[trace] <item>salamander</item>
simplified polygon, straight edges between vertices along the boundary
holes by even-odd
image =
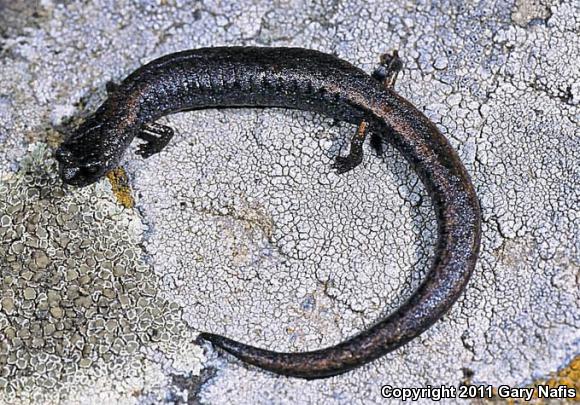
[[[59,147],[55,154],[63,183],[78,186],[88,186],[117,166],[129,145],[136,137],[143,140],[136,153],[146,158],[160,152],[173,137],[173,129],[155,122],[159,118],[176,112],[209,108],[254,107],[278,107],[311,111],[357,125],[358,129],[352,137],[348,156],[337,156],[333,166],[338,174],[349,172],[362,162],[364,140],[369,133],[371,145],[380,153],[384,142],[393,145],[413,167],[429,193],[436,213],[438,236],[434,261],[420,286],[404,304],[369,328],[336,345],[306,352],[275,352],[211,333],[200,333],[198,341],[206,341],[250,364],[282,375],[311,379],[334,376],[364,365],[405,344],[422,333],[445,314],[462,293],[473,271],[478,256],[481,234],[479,203],[472,183],[456,152],[434,124],[412,104],[394,91],[393,85],[403,63],[396,53],[382,55],[378,67],[371,76],[348,62],[326,53],[300,48],[234,47],[214,47],[183,51],[158,58],[137,69],[120,83],[107,85],[108,97]]]

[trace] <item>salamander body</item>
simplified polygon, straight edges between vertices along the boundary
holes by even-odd
[[[109,97],[57,150],[56,157],[60,164],[60,175],[65,183],[80,186],[90,185],[118,165],[126,149],[135,137],[145,140],[137,152],[144,157],[160,152],[174,135],[172,129],[154,122],[160,117],[181,111],[225,107],[279,107],[312,111],[360,126],[352,141],[348,157],[338,157],[334,166],[339,174],[355,168],[362,161],[362,146],[367,132],[372,134],[372,143],[379,151],[381,142],[390,143],[399,150],[417,172],[432,198],[438,225],[438,239],[434,261],[424,281],[405,304],[370,328],[335,346],[306,352],[284,353],[258,348],[209,333],[201,333],[199,338],[225,350],[244,361],[279,374],[310,379],[337,375],[365,364],[403,345],[423,332],[446,313],[465,288],[476,263],[480,241],[480,209],[473,185],[457,154],[433,123],[416,108],[392,89],[393,76],[401,67],[396,54],[383,56],[380,68],[371,76],[349,63],[334,56],[316,51],[298,48],[220,47],[191,50],[167,55],[140,67],[118,85],[108,85]]]

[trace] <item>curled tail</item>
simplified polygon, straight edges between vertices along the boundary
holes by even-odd
[[[392,314],[369,329],[337,345],[314,351],[295,353],[276,352],[241,343],[219,335],[202,332],[197,339],[207,341],[247,363],[278,374],[307,379],[316,379],[338,375],[363,365],[403,345],[425,331],[447,311],[461,294],[471,275],[478,252],[480,236],[478,205],[473,213],[472,206],[468,205],[462,212],[466,221],[455,226],[440,225],[440,232],[438,252],[432,268],[424,282],[408,301]],[[452,248],[448,243],[457,241]],[[465,226],[469,226],[467,234]]]
[[[404,305],[369,329],[337,345],[318,350],[299,353],[287,353],[270,351],[243,344],[219,335],[202,333],[199,337],[228,352],[248,363],[279,374],[308,379],[324,378],[340,374],[363,365],[401,346],[422,333],[447,312],[463,291],[473,271],[479,250],[480,238],[480,213],[479,204],[472,184],[456,153],[432,124],[411,106],[407,112],[417,112],[412,121],[402,120],[388,124],[393,130],[393,142],[415,167],[430,194],[437,213],[438,231],[438,241],[434,262],[424,281]]]
[[[199,334],[199,339],[208,341],[245,362],[279,374],[308,379],[324,378],[340,374],[361,366],[405,344],[425,331],[448,311],[463,291],[472,273],[478,256],[481,232],[479,203],[472,183],[456,152],[432,123],[410,103],[389,89],[385,89],[374,96],[373,102],[365,103],[365,95],[353,95],[353,100],[365,105],[366,117],[372,125],[375,132],[380,131],[382,138],[395,146],[416,170],[430,195],[437,214],[438,240],[434,262],[424,281],[408,300],[394,312],[368,329],[337,345],[313,351],[294,353],[275,352],[250,346],[219,335],[205,333]],[[351,144],[351,154],[362,140],[355,137]],[[364,135],[366,124],[358,134]],[[372,86],[367,89],[367,94],[372,92]]]

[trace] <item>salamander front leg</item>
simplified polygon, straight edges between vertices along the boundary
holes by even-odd
[[[140,144],[136,153],[140,155],[145,159],[159,152],[165,148],[174,135],[173,129],[167,126],[153,122],[148,124],[143,125],[140,132],[135,136],[147,142]]]
[[[112,81],[107,81],[105,87],[108,94],[108,95],[112,95],[118,91],[119,87],[119,85]]]
[[[336,169],[337,174],[341,174],[350,171],[361,163],[363,158],[363,145],[366,138],[368,123],[363,120],[359,125],[357,130],[350,143],[350,150],[349,155],[345,157],[339,156],[337,157],[332,165],[332,168]]]

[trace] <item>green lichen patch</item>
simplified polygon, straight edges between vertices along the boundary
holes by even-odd
[[[142,235],[142,224],[137,214],[118,206],[106,180],[83,189],[63,187],[56,173],[55,163],[46,145],[38,144],[31,147],[18,172],[7,176],[0,183],[0,319],[0,402],[43,402],[95,398],[106,392],[107,399],[116,401],[146,395],[155,398],[163,396],[172,384],[170,376],[165,376],[163,370],[170,369],[175,374],[199,373],[201,350],[191,342],[195,336],[182,322],[180,306],[158,297],[155,278],[150,267],[143,260],[143,253],[138,246]]]

